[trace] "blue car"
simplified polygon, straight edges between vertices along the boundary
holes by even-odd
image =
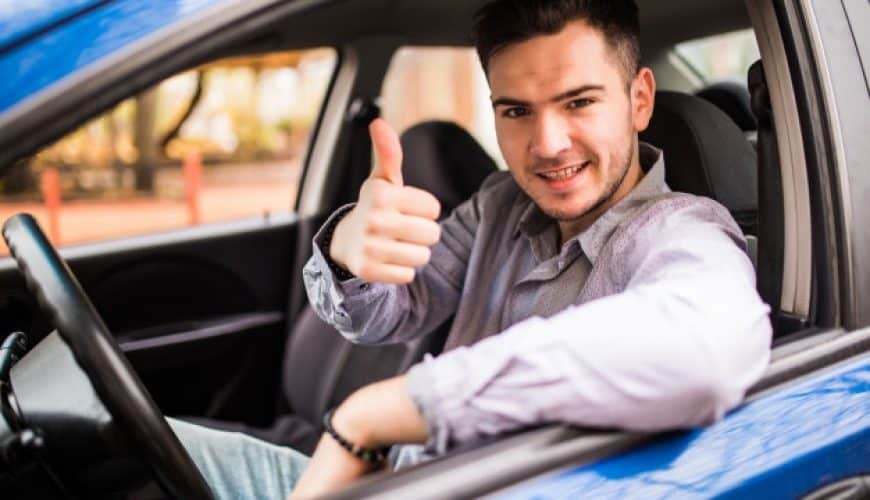
[[[0,263],[0,498],[213,498],[206,483],[164,419],[164,414],[311,452],[321,431],[320,416],[358,387],[400,373],[429,353],[440,353],[449,324],[414,344],[374,347],[353,346],[321,322],[308,305],[300,277],[312,236],[332,211],[354,199],[371,166],[367,123],[381,115],[403,129],[406,181],[435,193],[447,209],[467,198],[489,172],[501,168],[485,107],[474,107],[487,93],[468,40],[472,14],[484,0],[151,0],[47,0],[0,3],[0,211],[7,250]],[[663,149],[669,160],[668,181],[672,188],[715,198],[729,209],[747,236],[762,298],[770,305],[774,336],[771,365],[740,406],[710,427],[654,435],[548,424],[454,450],[445,456],[411,468],[374,474],[327,498],[537,498],[870,498],[870,82],[870,5],[864,0],[639,0],[645,64],[654,70],[658,84],[655,116],[641,138]],[[748,47],[727,78],[705,53],[737,54],[728,39]],[[257,89],[250,101],[216,91],[216,84]],[[185,95],[181,106],[165,107],[171,95]],[[232,125],[243,119],[263,122],[246,128]]]

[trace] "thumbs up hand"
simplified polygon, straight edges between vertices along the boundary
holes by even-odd
[[[333,261],[366,281],[400,284],[408,283],[413,280],[416,268],[427,264],[431,256],[430,247],[440,239],[440,227],[436,221],[440,212],[440,204],[432,194],[417,188],[403,185],[401,166],[402,162],[402,151],[398,136],[387,123],[380,119],[375,119],[369,127],[376,163],[368,179],[363,183],[357,204],[336,226],[329,249],[329,254]]]

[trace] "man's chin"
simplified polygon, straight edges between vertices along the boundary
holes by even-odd
[[[571,209],[559,208],[551,206],[542,206],[539,204],[538,206],[545,215],[560,222],[567,222],[576,221],[582,218],[590,212],[589,207],[583,207]]]

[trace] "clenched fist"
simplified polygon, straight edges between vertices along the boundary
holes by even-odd
[[[440,204],[432,194],[417,188],[403,185],[401,168],[402,152],[398,136],[384,120],[376,119],[369,127],[375,158],[375,165],[368,179],[363,183],[357,204],[336,226],[329,249],[329,254],[333,261],[366,281],[400,284],[408,283],[413,280],[416,268],[425,265],[430,259],[430,247],[438,241],[440,236],[440,226],[436,221],[440,213]]]

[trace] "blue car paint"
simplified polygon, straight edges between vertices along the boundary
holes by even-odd
[[[555,475],[540,477],[494,497],[503,500],[530,499],[628,498],[796,498],[839,479],[870,472],[870,355],[814,376],[806,380],[768,393],[733,412],[720,422],[708,428],[680,434],[605,460]]]
[[[150,0],[146,2],[139,0],[116,0],[97,7],[25,42],[5,52],[0,52],[0,75],[4,75],[4,81],[0,88],[0,114],[8,110],[63,79],[91,65],[105,57],[166,27],[229,0]],[[26,30],[26,22],[15,20],[21,31]]]
[[[58,0],[16,1],[0,2],[0,53],[6,51],[10,46],[20,42],[29,36],[37,36],[40,30],[50,29],[54,24],[60,24],[74,16],[85,12],[90,8],[98,6],[108,0]]]

